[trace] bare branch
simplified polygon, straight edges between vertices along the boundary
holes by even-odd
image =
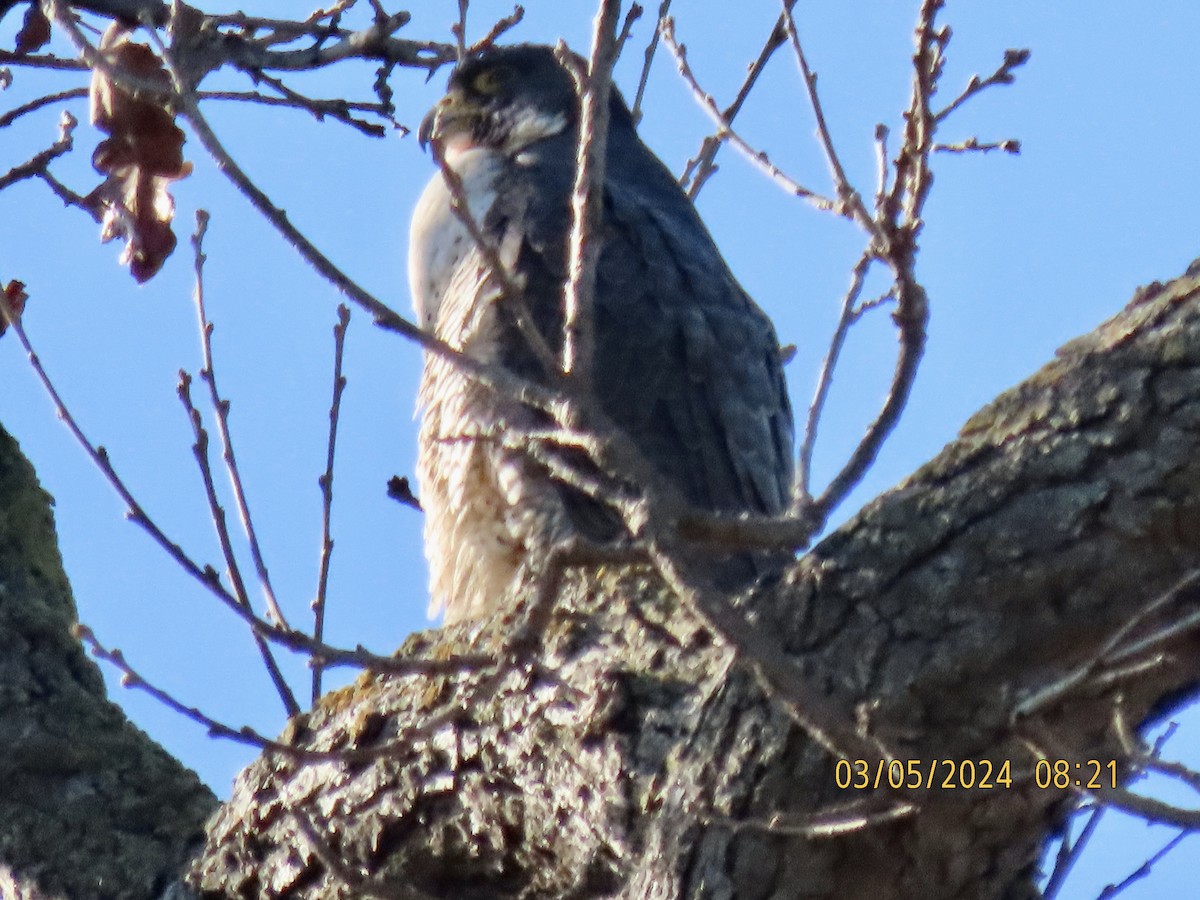
[[[1008,139],[992,142],[980,142],[976,137],[970,137],[960,142],[948,144],[942,143],[934,143],[930,149],[934,152],[961,154],[976,152],[984,154],[994,151],[1001,151],[1013,155],[1019,155],[1021,148],[1020,141],[1013,139]]]
[[[1104,805],[1097,805],[1090,812],[1085,823],[1078,836],[1072,842],[1068,829],[1065,834],[1056,854],[1054,867],[1043,891],[1043,900],[1055,900],[1066,881],[1068,875],[1090,842],[1107,809]]]
[[[70,89],[40,97],[20,105],[0,116],[0,128],[8,127],[15,121],[25,115],[49,105],[70,100],[88,97],[88,89],[84,87]]]
[[[193,453],[199,468],[213,524],[237,602],[246,609],[250,609],[250,602],[228,531],[224,510],[217,496],[208,456],[209,441],[199,412],[193,404],[190,394],[191,377],[181,369],[179,375],[178,394],[183,404],[194,433]],[[300,708],[278,665],[266,640],[262,635],[252,630],[252,636],[258,648],[265,667],[289,716],[297,714]]]
[[[657,13],[651,36],[643,55],[643,63],[631,110],[632,117],[635,128],[639,125],[643,114],[641,108],[652,65],[658,46],[660,37],[659,24],[668,14],[672,0],[661,0]]]
[[[793,497],[793,514],[808,506],[819,521],[824,521],[832,509],[845,498],[872,464],[907,403],[925,347],[929,300],[915,273],[917,242],[923,226],[922,212],[933,180],[928,161],[937,124],[929,108],[943,69],[943,49],[949,38],[949,30],[936,28],[936,18],[945,0],[923,0],[916,30],[916,51],[913,58],[914,76],[909,106],[905,116],[904,138],[895,163],[892,186],[877,206],[874,218],[866,214],[857,191],[846,197],[854,217],[873,239],[868,251],[892,268],[896,306],[893,319],[897,326],[900,346],[888,393],[880,410],[845,464],[818,498],[810,504],[800,490]]]
[[[558,50],[560,60],[575,77],[580,103],[580,118],[575,177],[571,200],[572,222],[568,245],[568,276],[564,294],[563,372],[570,376],[582,394],[587,395],[591,388],[594,363],[594,298],[596,271],[600,255],[603,199],[612,69],[619,51],[616,29],[620,8],[620,0],[601,0],[593,25],[592,48],[586,72],[579,72],[562,44]]]
[[[833,373],[836,368],[850,328],[860,316],[857,306],[867,274],[873,261],[871,256],[864,254],[852,269],[851,284],[843,298],[836,327],[820,369],[814,395],[809,407],[802,440],[798,455],[796,486],[797,495],[803,498],[805,503],[811,502],[810,484],[812,459],[821,418],[832,382]]]
[[[785,1],[782,15],[785,29],[799,67],[817,127],[817,133],[827,161],[832,172],[838,204],[834,211],[855,221],[870,235],[876,236],[879,229],[875,221],[866,208],[858,191],[851,185],[831,137],[817,89],[817,76],[811,69],[801,43],[791,7]]]
[[[1032,55],[1028,49],[1009,49],[1004,52],[1003,59],[999,67],[986,79],[982,79],[977,75],[973,75],[964,89],[952,102],[934,114],[935,120],[940,124],[964,103],[990,87],[1011,84],[1015,81],[1014,71],[1027,63]]]
[[[203,265],[206,258],[202,251],[202,242],[208,221],[208,213],[200,209],[197,213],[197,229],[193,239],[196,275],[195,301],[201,340],[203,365],[200,371],[200,378],[207,383],[222,445],[223,458],[234,494],[242,526],[269,613],[276,623],[285,628],[289,626],[277,600],[253,522],[232,441],[228,420],[230,402],[222,397],[217,386],[211,340],[214,327],[207,315],[203,289]]]
[[[0,65],[7,64],[29,68],[51,69],[65,71],[87,71],[90,67],[84,60],[63,58],[52,55],[20,54],[0,49]]]
[[[786,41],[782,14],[774,25],[757,58],[748,68],[747,74],[733,102],[721,112],[726,132],[738,114],[771,57]],[[715,159],[725,139],[723,132],[705,138],[696,156],[689,160],[679,181],[693,202],[708,179],[717,169]],[[785,8],[791,9],[798,0],[785,0]],[[665,16],[660,12],[660,22]]]
[[[386,137],[387,129],[380,124],[366,122],[353,116],[350,110],[357,109],[369,111],[384,118],[397,128],[401,127],[382,103],[351,103],[342,99],[320,99],[308,97],[293,90],[281,80],[265,73],[258,73],[257,78],[272,87],[281,95],[277,104],[307,111],[319,122],[327,116],[352,127],[364,134],[373,137]],[[270,105],[268,99],[264,95],[253,93],[245,96],[245,99]],[[213,94],[199,91],[198,95],[202,100]],[[221,99],[232,99],[231,95],[227,93]]]
[[[1194,831],[1184,829],[1180,831],[1169,841],[1118,884],[1106,886],[1098,896],[1098,900],[1108,900],[1118,895],[1139,881],[1149,876],[1154,866],[1171,852],[1186,838],[1193,835]]]
[[[818,209],[837,212],[837,203],[807,188],[786,174],[770,161],[766,153],[754,148],[732,129],[730,120],[720,109],[715,99],[700,86],[686,58],[686,47],[676,41],[673,20],[669,18],[663,20],[660,29],[663,41],[672,54],[680,73],[703,109],[718,126],[717,140],[728,140],[756,167],[790,194],[806,200]],[[699,191],[697,186],[690,196]]]
[[[1168,589],[1146,604],[1111,634],[1088,659],[1061,678],[1044,686],[1021,701],[1013,710],[1013,720],[1028,716],[1056,702],[1093,678],[1105,667],[1126,657],[1131,649],[1142,652],[1149,647],[1142,641],[1131,641],[1135,631],[1160,611],[1182,599],[1196,599],[1200,590],[1200,569],[1193,569],[1182,576]],[[1171,623],[1171,636],[1175,633],[1173,626],[1180,623]],[[1158,632],[1150,638],[1158,637],[1162,632]]]
[[[203,252],[203,241],[209,218],[205,210],[197,211],[197,226],[192,238],[195,278],[194,297],[197,309],[204,361],[200,377],[209,384],[211,399],[224,449],[223,458],[235,492],[243,525],[266,598],[268,610],[277,624],[289,628],[277,603],[261,557],[256,536],[245,500],[227,423],[228,403],[220,397],[216,384],[211,347],[212,324],[208,321],[205,309],[203,269],[207,257]],[[191,377],[180,370],[178,392],[192,425],[195,441],[193,448],[208,500],[211,520],[215,529],[236,599],[244,608],[251,609],[251,603],[232,544],[224,511],[217,496],[208,455],[209,440],[199,411],[192,402],[190,392]],[[252,634],[264,663],[289,716],[297,714],[301,709],[283,675],[265,638],[252,629]]]
[[[877,182],[874,204],[877,213],[882,210],[888,188],[890,167],[888,157],[887,143],[890,131],[885,124],[880,123],[876,125],[874,137],[876,152]]]
[[[65,109],[61,114],[59,124],[59,136],[52,145],[36,154],[24,163],[17,165],[0,177],[0,191],[20,181],[32,178],[41,178],[47,173],[50,163],[69,152],[73,147],[73,133],[78,121]]]
[[[710,821],[728,828],[733,832],[752,831],[770,835],[785,835],[812,839],[838,836],[856,832],[918,814],[919,808],[914,802],[872,797],[867,799],[836,805],[809,814],[792,814],[776,813],[761,819],[739,819],[713,816]]]
[[[833,757],[891,761],[892,755],[878,739],[863,733],[856,727],[850,711],[841,709],[820,686],[810,682],[792,657],[787,654],[773,634],[745,617],[744,606],[704,580],[699,572],[690,571],[680,561],[683,555],[667,533],[648,535],[650,556],[655,567],[673,592],[702,618],[708,628],[733,649],[739,659],[751,672],[761,687],[810,738]]]
[[[346,379],[342,373],[345,338],[350,318],[350,310],[344,303],[338,306],[338,322],[334,327],[334,366],[332,398],[329,413],[329,427],[325,470],[318,480],[322,498],[322,536],[317,588],[312,604],[314,615],[313,638],[317,642],[323,641],[327,588],[334,543],[331,534],[331,516],[333,497],[334,464],[341,400],[346,384]],[[324,665],[320,657],[312,660],[312,703],[316,703],[322,692],[321,688]]]
[[[79,640],[88,646],[93,655],[114,666],[121,674],[121,683],[123,687],[142,691],[171,710],[205,728],[211,737],[229,740],[268,752],[272,752],[301,763],[333,762],[351,764],[364,762],[410,748],[415,741],[433,732],[428,729],[416,729],[397,740],[373,747],[361,748],[348,748],[326,751],[300,748],[286,742],[268,738],[250,726],[232,727],[183,702],[170,693],[147,680],[130,665],[119,648],[110,649],[103,645],[88,626],[78,623],[72,631]]]
[[[455,39],[457,59],[461,63],[468,53],[465,40],[466,28],[466,22],[469,4],[469,0],[457,0],[458,12],[458,20],[451,27],[451,32]]]
[[[513,13],[497,21],[485,36],[467,49],[468,54],[476,53],[491,46],[504,34],[522,21],[525,13],[524,7],[518,4],[514,8]]]

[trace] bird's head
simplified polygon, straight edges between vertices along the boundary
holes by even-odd
[[[577,119],[578,101],[573,78],[549,46],[522,44],[489,48],[469,56],[458,65],[450,76],[447,93],[423,119],[418,135],[422,148],[432,139],[441,142],[449,158],[470,148],[481,147],[515,155],[535,142],[561,133],[573,127]]]

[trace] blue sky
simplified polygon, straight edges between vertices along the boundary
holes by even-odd
[[[955,29],[944,86],[951,97],[973,72],[990,73],[1007,47],[1030,47],[1034,55],[1014,86],[988,91],[949,122],[942,138],[1020,138],[1021,156],[939,157],[919,265],[932,305],[929,349],[905,418],[840,519],[934,455],[974,410],[1051,358],[1056,347],[1121,309],[1137,285],[1178,275],[1200,251],[1194,215],[1200,204],[1195,148],[1200,145],[1200,3],[1165,0],[1135,8],[1115,0],[952,2],[943,19]],[[21,278],[32,296],[26,324],[45,364],[89,436],[109,449],[113,461],[160,524],[202,561],[221,567],[190,450],[191,434],[175,392],[176,372],[200,365],[187,237],[196,207],[209,209],[207,292],[218,368],[250,497],[275,585],[294,624],[305,622],[316,579],[320,505],[316,480],[323,467],[337,296],[258,218],[190,140],[185,149],[197,172],[177,186],[179,250],[156,280],[139,289],[116,263],[119,247],[99,245],[96,226],[31,182],[0,194],[0,279]],[[247,633],[122,516],[121,504],[56,419],[13,339],[0,341],[0,418],[32,458],[56,505],[63,554],[83,619],[148,677],[226,722],[278,732],[283,716]],[[414,346],[377,330],[357,311],[348,337],[328,635],[335,642],[389,652],[412,630],[427,627],[419,518],[383,496],[388,476],[411,473],[415,450],[412,410],[420,356]],[[317,124],[298,112],[226,104],[208,107],[212,123],[236,159],[334,261],[396,309],[410,309],[404,273],[408,217],[433,165],[412,137],[369,140],[335,123]],[[853,228],[786,197],[727,149],[698,206],[736,274],[799,351],[788,372],[795,406],[804,408],[861,240]],[[837,3],[802,2],[797,10],[833,133],[852,178],[869,194],[874,178],[872,131],[879,120],[899,131],[916,3],[897,0],[843,0]],[[677,31],[705,88],[726,102],[778,14],[775,2],[676,2]],[[831,476],[876,409],[890,372],[895,342],[885,313],[863,323],[851,339],[829,405],[816,460],[816,480]],[[739,130],[792,175],[826,192],[828,180],[792,58],[780,51],[739,121]],[[223,794],[253,751],[210,739],[196,726],[109,681],[131,717]],[[661,52],[650,85],[642,136],[677,172],[710,127]],[[1170,835],[1113,815],[1063,897],[1094,897],[1107,882],[1121,879]],[[534,1],[514,38],[587,45],[591,3]],[[1187,842],[1126,897],[1189,897],[1194,847]],[[0,147],[0,171],[54,139],[54,113],[46,111],[9,130]],[[402,71],[392,78],[400,120],[414,128],[445,82]],[[295,83],[322,96],[364,97],[373,78],[368,66],[348,66]],[[405,37],[446,37],[453,1],[414,2]],[[78,76],[19,72],[0,110],[42,90],[73,86]],[[80,151],[57,171],[78,190],[96,183],[88,159],[97,137],[85,124],[78,132]],[[1167,752],[1200,765],[1200,725],[1192,713]],[[618,84],[633,92],[649,15],[617,72]],[[473,2],[472,38],[511,6]],[[278,15],[277,4],[246,2],[244,11]],[[0,25],[0,41],[11,47],[15,15]],[[287,670],[304,686],[303,660],[290,658]],[[230,75],[211,83],[247,87]],[[86,123],[86,104],[71,107]]]

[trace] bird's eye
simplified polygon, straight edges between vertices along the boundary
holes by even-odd
[[[504,85],[508,81],[511,74],[510,70],[502,66],[486,69],[475,76],[471,83],[472,90],[485,95],[493,95],[499,92]]]

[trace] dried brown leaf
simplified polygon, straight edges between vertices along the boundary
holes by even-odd
[[[6,285],[0,286],[0,292],[3,296],[4,302],[10,315],[20,317],[23,313],[28,295],[24,290],[25,284],[18,280],[12,280]],[[8,326],[7,316],[0,314],[0,336],[6,331]]]
[[[163,95],[148,90],[135,91],[99,67],[93,71],[90,92],[91,118],[95,126],[110,135],[96,147],[92,161],[96,170],[109,177],[94,193],[103,208],[101,239],[106,242],[120,236],[127,242],[120,261],[127,264],[136,280],[143,283],[157,273],[176,246],[176,238],[171,228],[175,204],[168,190],[171,182],[187,176],[192,171],[182,152],[185,137]],[[100,44],[101,54],[115,73],[166,91],[171,81],[162,61],[149,46],[131,41],[128,27],[116,22],[106,32]]]
[[[15,48],[16,54],[22,55],[34,52],[49,42],[51,31],[50,21],[39,4],[35,2],[30,5],[26,11],[22,26],[16,35]]]

